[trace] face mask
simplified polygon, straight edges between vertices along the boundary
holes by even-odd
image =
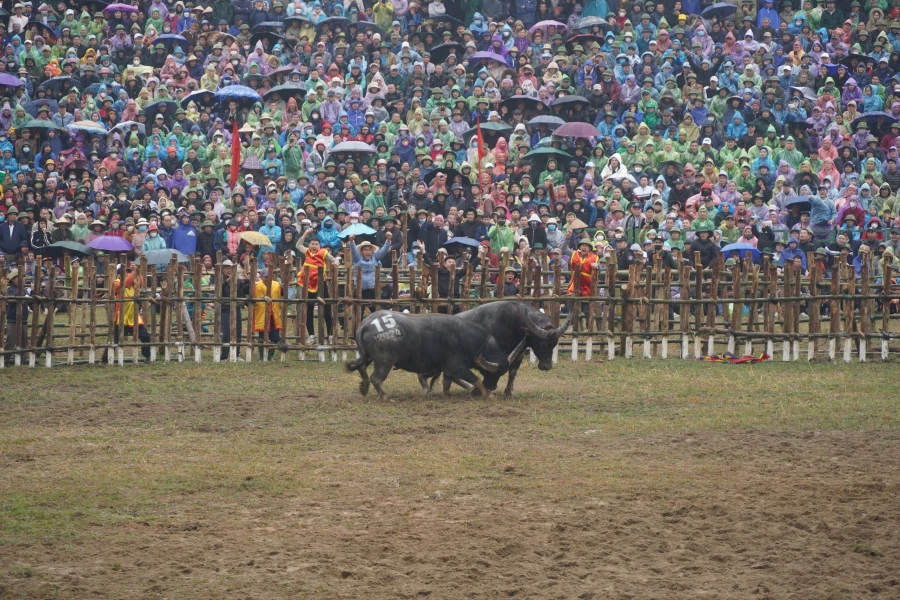
[[[424,224],[426,220],[425,218],[419,218],[418,221],[420,224]]]
[[[336,185],[332,182],[329,182],[327,185],[328,188],[334,188],[335,186]]]
[[[120,228],[120,224],[119,223],[115,223],[111,225],[112,230],[113,229],[118,229]]]
[[[149,228],[146,226],[139,226],[138,229],[140,231],[145,231]]]
[[[244,221],[243,225],[245,228],[249,228],[250,224],[249,221]]]
[[[57,204],[58,207],[64,207],[65,205],[65,201],[59,201]]]
[[[555,224],[551,224],[549,225],[548,226],[548,230],[551,231],[555,231],[557,227]]]
[[[151,232],[149,233],[151,234],[149,234],[151,238],[155,238],[157,236],[157,232],[155,231]]]
[[[326,228],[331,228],[332,226],[332,221],[331,223],[330,221],[325,223],[322,225]]]
[[[857,203],[855,202],[850,202],[850,206],[851,208],[855,208],[857,205]]]

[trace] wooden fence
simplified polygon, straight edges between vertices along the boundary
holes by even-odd
[[[297,287],[298,262],[267,254],[266,298],[238,298],[235,286],[223,297],[221,260],[207,273],[198,261],[155,268],[142,260],[129,267],[124,255],[84,259],[82,276],[73,276],[70,257],[43,262],[45,271],[35,282],[21,261],[14,278],[6,268],[0,269],[0,313],[6,317],[6,328],[0,328],[0,366],[138,362],[141,352],[149,347],[150,361],[193,361],[288,360],[293,354],[303,360],[343,360],[354,351],[353,334],[370,307],[422,313],[465,310],[486,302],[524,300],[541,308],[558,324],[567,309],[577,311],[573,327],[556,349],[577,361],[640,357],[692,359],[727,350],[740,354],[767,354],[779,360],[886,360],[900,349],[892,345],[900,336],[897,279],[880,277],[882,272],[895,274],[888,255],[876,273],[866,253],[858,270],[843,256],[835,257],[833,267],[811,253],[808,274],[790,264],[780,269],[764,258],[758,265],[748,259],[726,268],[723,259],[704,270],[696,270],[675,253],[673,267],[657,256],[619,272],[611,255],[591,274],[590,296],[575,299],[565,291],[571,278],[578,290],[582,276],[534,259],[520,274],[518,296],[506,299],[495,280],[503,281],[510,264],[506,255],[497,270],[464,263],[448,277],[459,280],[460,298],[437,297],[438,267],[422,264],[375,270],[376,288],[390,291],[374,300],[361,298],[362,272],[341,266],[319,273],[327,285],[328,298],[309,298],[305,288]],[[135,297],[151,340],[142,344],[137,327],[125,333],[123,310],[115,321],[115,304],[123,302],[125,289],[113,294],[117,270],[132,268],[137,275]],[[279,312],[283,325],[281,345],[256,336],[250,314],[262,302]],[[251,260],[240,266],[242,277],[257,281],[257,260]],[[326,305],[334,317],[333,338],[329,340],[324,327]],[[225,327],[234,341],[239,327],[245,332],[240,343],[220,344]],[[307,311],[315,311],[315,339],[311,342],[306,324]],[[285,298],[271,298],[272,282],[284,282]],[[219,317],[223,306],[231,307],[227,321]]]

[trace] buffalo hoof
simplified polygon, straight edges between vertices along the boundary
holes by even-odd
[[[504,393],[505,398],[513,398],[514,396],[514,391],[511,389],[507,389]]]

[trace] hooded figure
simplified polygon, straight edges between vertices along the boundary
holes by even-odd
[[[334,255],[337,254],[341,246],[341,241],[338,237],[339,230],[331,216],[324,219],[320,230],[317,235],[321,245],[324,248]]]

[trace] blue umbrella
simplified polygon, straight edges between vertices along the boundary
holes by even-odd
[[[351,225],[340,232],[339,231],[338,237],[342,239],[346,238],[351,235],[357,236],[372,235],[377,233],[375,229],[361,223],[357,223]]]
[[[246,86],[234,84],[222,88],[214,94],[214,99],[221,102],[235,101],[239,103],[248,102],[251,104],[257,102],[261,102],[262,98],[256,90]]]
[[[760,251],[748,243],[733,243],[722,248],[721,251],[725,256],[726,259],[736,256],[743,261],[744,255],[750,254],[753,262],[758,262],[761,255]]]
[[[477,248],[481,245],[478,241],[468,237],[463,237],[454,237],[446,241],[443,246],[449,250],[460,251],[459,246]]]
[[[154,39],[154,43],[162,43],[170,53],[174,51],[175,47],[179,46],[186,50],[193,46],[193,44],[183,36],[175,34],[163,34],[158,36]]]

